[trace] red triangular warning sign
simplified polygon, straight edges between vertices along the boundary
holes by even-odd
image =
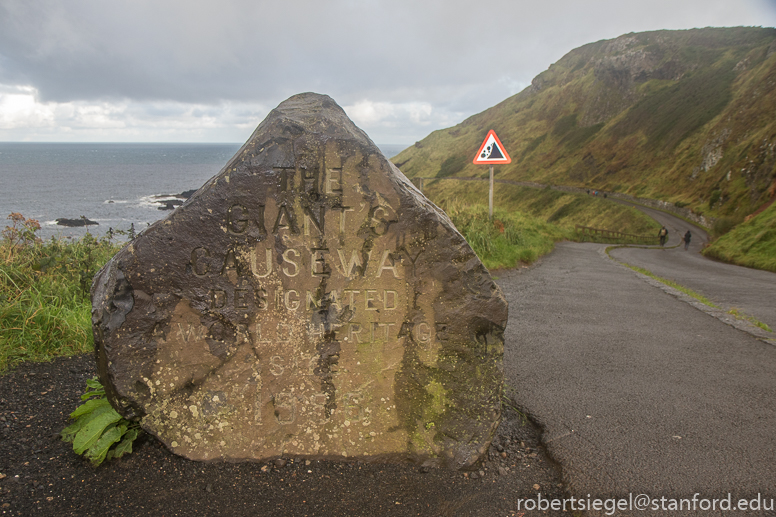
[[[473,161],[474,164],[507,164],[511,163],[511,159],[499,139],[494,130],[490,130],[482,145]]]

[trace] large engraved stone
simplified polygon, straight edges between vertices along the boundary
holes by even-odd
[[[127,417],[137,419],[174,452],[193,460],[247,460],[286,456],[398,461],[465,467],[475,463],[488,447],[501,413],[503,334],[507,319],[506,301],[479,260],[445,214],[423,196],[329,97],[310,93],[294,96],[274,109],[226,166],[167,218],[152,225],[122,250],[98,273],[93,288],[93,324],[100,377],[114,406]]]

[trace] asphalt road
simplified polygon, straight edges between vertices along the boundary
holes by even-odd
[[[766,324],[772,329],[776,330],[776,274],[770,272],[741,267],[709,260],[699,253],[708,238],[705,232],[685,221],[660,211],[644,207],[637,207],[669,229],[669,240],[664,249],[620,248],[612,251],[610,255],[620,261],[647,269],[657,275],[674,281],[703,295],[726,311],[734,308]],[[689,228],[693,236],[687,252],[680,240]]]
[[[550,454],[559,462],[570,496],[626,497],[643,493],[653,497],[727,498],[776,497],[776,347],[732,327],[653,285],[640,276],[605,256],[603,244],[562,243],[533,268],[502,272],[497,280],[510,304],[510,317],[506,335],[505,367],[508,385],[516,390],[516,400],[544,429],[543,440]],[[691,250],[625,252],[629,261],[641,261],[657,274],[687,283],[695,267],[701,239],[696,239]],[[722,279],[713,277],[717,264],[711,263],[705,274],[709,285],[723,286]],[[616,515],[654,515],[664,513],[618,511]],[[669,245],[675,244],[682,229],[674,226]],[[719,512],[683,512],[672,515],[715,515]],[[764,280],[772,288],[776,275],[768,273]],[[679,263],[685,273],[671,275]],[[739,305],[755,313],[756,304]],[[758,315],[767,322],[767,311]]]

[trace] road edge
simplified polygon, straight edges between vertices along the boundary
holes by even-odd
[[[776,346],[776,337],[746,320],[737,318],[728,312],[732,307],[713,308],[676,289],[646,275],[630,268],[626,263],[620,262],[609,255],[609,250],[631,246],[610,246],[606,247],[602,246],[599,250],[599,254],[603,257],[611,261],[617,266],[628,270],[650,285],[659,289],[681,301],[686,303],[710,316],[715,318],[724,323],[750,335],[757,339],[773,346]]]

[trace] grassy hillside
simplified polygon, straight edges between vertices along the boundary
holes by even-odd
[[[710,28],[681,31],[659,31],[625,35],[616,39],[595,42],[573,50],[533,80],[531,87],[454,127],[436,131],[392,159],[408,177],[466,177],[487,174],[487,167],[470,163],[489,129],[495,129],[513,159],[511,165],[495,166],[496,178],[593,188],[671,202],[712,218],[725,218],[734,225],[772,198],[776,179],[776,28]]]
[[[496,209],[509,213],[519,212],[549,223],[565,231],[564,237],[572,238],[575,225],[589,226],[632,234],[649,236],[657,235],[660,225],[640,211],[605,198],[557,191],[549,188],[541,189],[504,184],[496,184],[494,191],[494,205]],[[482,205],[487,208],[488,198],[488,183],[484,181],[472,182],[467,181],[435,180],[424,186],[424,194],[450,214],[461,205]]]
[[[731,231],[721,237],[703,252],[706,256],[750,267],[776,272],[776,202],[750,220],[740,224]]]

